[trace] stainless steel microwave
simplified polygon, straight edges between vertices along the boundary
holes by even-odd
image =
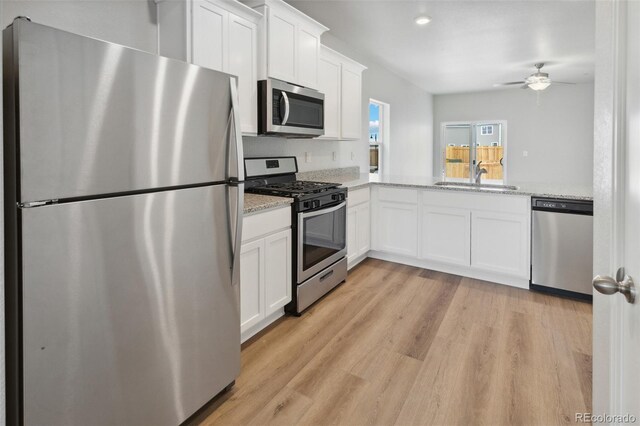
[[[313,138],[324,134],[324,94],[317,91],[274,79],[258,81],[258,134],[297,138]]]

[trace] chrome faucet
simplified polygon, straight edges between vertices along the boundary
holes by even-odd
[[[480,161],[476,164],[475,169],[475,184],[479,185],[480,183],[481,185],[481,178],[482,174],[485,174],[489,172],[484,168],[480,168],[482,161]]]

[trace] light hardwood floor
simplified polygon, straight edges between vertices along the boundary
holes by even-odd
[[[510,424],[545,425],[573,423],[576,412],[589,412],[591,404],[591,341],[592,319],[591,305],[485,282],[372,259],[368,259],[351,271],[347,281],[299,318],[287,317],[243,346],[241,374],[232,390],[219,398],[194,420],[204,425],[329,424],[429,425]]]

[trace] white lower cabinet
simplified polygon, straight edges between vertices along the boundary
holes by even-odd
[[[353,267],[365,258],[370,248],[370,215],[369,188],[364,188],[349,193],[347,211],[347,254],[348,268]]]
[[[291,245],[292,241],[290,207],[249,215],[243,219],[243,241],[240,262],[241,271],[240,282],[240,309],[242,341],[246,340],[284,314],[283,307],[291,301],[292,293],[291,273],[292,263]]]
[[[520,287],[528,287],[530,257],[530,198],[526,196],[482,194],[458,191],[422,190],[380,186],[372,188],[372,230],[373,242],[370,256],[442,271]]]
[[[291,273],[291,263],[292,259],[291,248],[291,230],[289,229],[269,236],[265,238],[265,302],[266,316],[270,315],[286,305],[291,301],[292,296]]]
[[[474,212],[472,218],[472,252],[471,265],[477,268],[519,276],[528,277],[529,273],[529,253],[528,249],[529,239],[529,229],[527,216],[494,212]]]
[[[373,246],[375,250],[413,257],[417,257],[418,251],[418,194],[417,190],[388,187],[376,187],[373,199],[374,206],[373,225]]]
[[[265,276],[264,272],[265,258],[265,249],[264,238],[256,241],[242,245],[241,254],[241,289],[240,293],[241,317],[241,331],[244,332],[265,318]]]
[[[424,205],[422,209],[421,218],[421,257],[438,261],[467,266],[470,264],[470,212],[464,209],[440,207],[428,205]]]

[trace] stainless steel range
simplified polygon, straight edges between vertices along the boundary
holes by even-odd
[[[347,190],[336,183],[301,181],[296,180],[297,162],[295,157],[271,157],[267,158],[245,158],[246,184],[246,192],[295,198],[292,204],[292,224],[294,240],[292,281],[293,285],[292,302],[284,308],[289,313],[298,315],[328,292],[346,279],[347,271],[346,248],[346,206]]]

